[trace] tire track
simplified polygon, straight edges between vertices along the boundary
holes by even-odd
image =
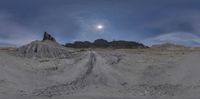
[[[64,84],[60,84],[47,87],[43,89],[38,89],[34,90],[32,94],[38,96],[44,96],[49,97],[65,94],[71,94],[75,93],[78,89],[82,89],[87,86],[90,82],[90,80],[88,80],[90,76],[91,75],[96,61],[96,57],[93,51],[88,52],[90,53],[90,57],[88,58],[90,58],[86,65],[84,66],[87,68],[85,72],[82,73],[84,74],[79,75],[81,76],[77,78],[77,79],[70,82],[68,82]]]

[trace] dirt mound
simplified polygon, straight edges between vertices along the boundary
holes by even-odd
[[[57,43],[55,39],[49,34],[45,32],[44,34],[44,38],[42,41],[34,41],[29,44],[23,46],[18,49],[17,53],[19,56],[32,57],[37,57],[41,58],[48,57],[46,58],[62,57],[67,57],[71,51],[68,49],[64,47]]]

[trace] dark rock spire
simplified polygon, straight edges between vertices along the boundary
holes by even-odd
[[[55,42],[56,42],[55,38],[51,36],[51,35],[46,32],[44,32],[44,34],[43,41],[48,40]]]

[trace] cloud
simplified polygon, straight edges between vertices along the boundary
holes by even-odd
[[[187,46],[200,46],[200,36],[195,35],[190,33],[178,32],[174,32],[176,33],[168,33],[154,37],[150,38],[148,38],[148,39],[141,41],[147,45],[151,46],[152,45],[157,44],[170,43],[179,44]]]
[[[26,44],[33,40],[38,39],[40,38],[35,34],[35,33],[30,30],[32,29],[30,29],[25,26],[21,24],[18,24],[20,23],[13,20],[15,20],[12,16],[12,15],[5,13],[0,13],[0,40],[1,44],[5,46],[6,44],[11,45],[20,46],[24,44]]]
[[[0,42],[6,42],[18,45],[21,45],[32,40],[40,39],[42,37],[42,33],[46,31],[55,36],[58,42],[63,43],[70,42],[74,40],[93,40],[97,38],[104,38],[109,40],[118,39],[140,41],[147,38],[154,38],[165,33],[186,32],[192,35],[200,35],[200,13],[199,15],[200,6],[199,8],[200,1],[196,0],[165,0],[167,1],[159,0],[150,0],[152,1],[144,0],[61,0],[57,1],[53,0],[37,0],[33,1],[21,0],[13,1],[15,0],[0,0]],[[98,34],[94,27],[97,21],[102,21],[106,28],[102,34]]]

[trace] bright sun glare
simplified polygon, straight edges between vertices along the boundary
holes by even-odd
[[[103,25],[97,25],[97,29],[101,30],[102,28],[103,30]]]

